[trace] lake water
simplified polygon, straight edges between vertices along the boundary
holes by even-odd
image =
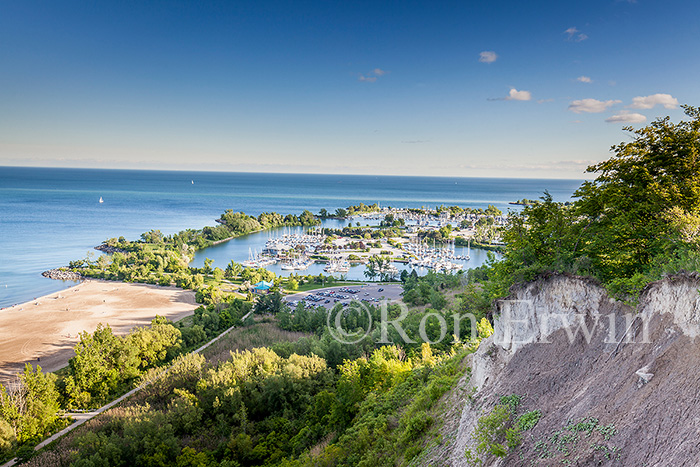
[[[151,229],[158,229],[168,234],[188,228],[199,228],[212,224],[227,208],[257,216],[260,212],[301,213],[305,208],[317,214],[322,207],[330,211],[361,203],[400,207],[434,207],[441,204],[478,208],[493,204],[505,211],[509,208],[508,202],[523,198],[538,198],[547,189],[557,201],[567,201],[581,182],[576,180],[414,177],[155,171],[0,167],[0,308],[60,290],[70,285],[41,277],[41,272],[96,253],[92,248],[106,239],[122,235],[129,239],[137,239],[140,234]],[[214,266],[225,267],[229,260],[241,261],[247,259],[249,247],[260,249],[270,234],[262,233],[237,239],[198,253],[193,265],[208,257],[215,259]],[[482,250],[472,250],[470,266],[479,265],[486,256]],[[355,267],[348,274],[348,278],[362,278],[363,269]],[[323,266],[314,264],[306,273],[321,273]]]

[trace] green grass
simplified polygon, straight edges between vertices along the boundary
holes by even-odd
[[[267,347],[275,343],[284,342],[292,342],[296,341],[302,337],[308,337],[312,335],[310,334],[299,332],[286,331],[279,328],[276,323],[259,323],[252,326],[239,328],[233,330],[206,349],[202,353],[210,363],[214,363],[228,359],[231,351],[240,351],[260,347]]]

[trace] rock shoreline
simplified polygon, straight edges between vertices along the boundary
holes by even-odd
[[[52,269],[42,272],[42,276],[52,279],[57,280],[68,280],[72,281],[83,280],[84,278],[81,274],[68,270],[64,268],[55,268],[57,269]]]
[[[127,253],[127,251],[116,247],[110,246],[106,244],[102,244],[95,247],[93,248],[96,250],[101,251],[107,253]]]

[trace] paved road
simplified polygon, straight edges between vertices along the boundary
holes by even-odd
[[[109,403],[93,411],[87,412],[72,412],[64,414],[67,417],[72,417],[75,421],[74,423],[41,442],[35,448],[36,452],[50,443],[58,439],[86,422],[123,401],[161,377],[168,373],[172,367],[168,367],[161,372],[157,377],[135,388]],[[190,352],[195,354],[199,353],[217,341],[237,326],[232,326],[213,339],[192,352]],[[16,465],[17,459],[15,458],[2,465],[1,467],[10,467]],[[251,311],[242,318],[242,322],[253,312]]]

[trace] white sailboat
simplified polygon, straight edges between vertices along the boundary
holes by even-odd
[[[102,197],[99,198],[99,203],[103,203],[104,202]]]

